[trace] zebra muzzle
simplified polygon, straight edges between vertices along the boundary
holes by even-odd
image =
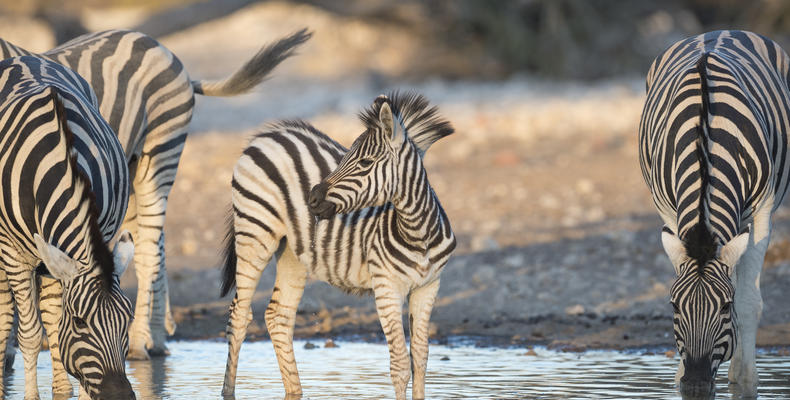
[[[308,208],[311,214],[320,219],[326,219],[330,218],[336,214],[336,208],[334,204],[326,200],[326,196],[328,189],[328,185],[324,182],[322,182],[312,188],[308,197]]]

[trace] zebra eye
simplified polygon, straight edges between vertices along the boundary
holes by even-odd
[[[727,302],[725,303],[724,303],[721,309],[721,314],[727,314],[731,312],[732,302]]]
[[[680,312],[679,308],[676,303],[672,302],[669,303],[672,305],[674,313],[679,314]]]
[[[373,160],[369,159],[365,158],[367,159],[361,159],[358,163],[362,168],[366,168],[373,164]]]
[[[74,316],[76,317],[73,317],[73,320],[77,329],[82,329],[80,330],[87,329],[88,329],[88,326],[86,322],[82,318],[78,317]]]

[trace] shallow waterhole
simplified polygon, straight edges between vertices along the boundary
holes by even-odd
[[[539,348],[530,356],[524,348],[473,347],[462,340],[450,345],[431,344],[425,397],[432,399],[472,398],[477,399],[582,399],[622,398],[629,399],[680,399],[673,385],[674,372],[678,359],[646,351],[589,351],[581,353],[567,353]],[[336,348],[323,348],[323,340],[311,341],[317,348],[305,349],[306,340],[297,340],[294,345],[305,399],[376,399],[395,398],[389,377],[388,351],[385,344],[338,341]],[[224,341],[175,341],[167,343],[172,355],[147,362],[127,362],[127,373],[139,399],[220,399],[228,347]],[[282,399],[284,392],[273,348],[269,341],[246,343],[242,346],[236,388],[236,399]],[[762,350],[757,358],[761,382],[759,390],[760,399],[790,399],[790,357]],[[13,375],[6,380],[8,399],[22,399],[24,390],[24,371],[21,354],[17,353]],[[42,399],[51,398],[50,352],[41,352],[38,364],[38,385]],[[718,372],[716,399],[738,399],[737,389],[728,387],[726,381],[727,362]]]

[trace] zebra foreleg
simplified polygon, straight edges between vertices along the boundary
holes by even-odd
[[[293,336],[296,313],[304,290],[307,273],[307,269],[298,259],[289,246],[285,246],[278,258],[276,274],[276,280],[271,299],[265,313],[266,324],[277,358],[286,395],[298,395],[302,393],[299,376],[293,349]]]
[[[24,360],[25,372],[25,400],[39,400],[37,385],[37,359],[42,345],[42,326],[40,320],[33,268],[21,272],[16,276],[8,279],[18,311],[19,317],[18,342]],[[23,266],[16,266],[20,269],[27,268]]]
[[[411,375],[409,354],[407,350],[402,318],[402,310],[404,297],[403,292],[395,288],[394,283],[383,277],[378,277],[373,273],[374,277],[372,283],[373,284],[376,307],[380,322],[388,344],[390,356],[390,372],[397,400],[406,400],[406,389]]]
[[[756,367],[756,336],[763,305],[760,290],[760,277],[765,255],[770,239],[770,212],[756,213],[750,234],[750,244],[735,268],[736,286],[734,304],[738,321],[738,343],[731,361],[728,376],[730,382],[738,384],[742,395],[747,398],[756,396],[759,379]]]
[[[52,386],[53,394],[64,395],[71,398],[72,392],[72,386],[68,379],[67,373],[61,359],[58,336],[59,330],[59,325],[62,313],[62,286],[57,280],[51,277],[43,276],[38,276],[38,282],[40,290],[39,299],[39,305],[41,309],[41,317],[46,333],[52,362],[53,376]]]
[[[429,322],[433,306],[439,287],[439,279],[422,287],[413,290],[409,296],[409,316],[410,348],[412,367],[412,400],[425,399],[425,394],[424,390],[428,356]]]
[[[11,336],[14,320],[14,306],[13,297],[4,271],[0,268],[0,354],[5,355],[9,347],[9,339]],[[5,371],[7,359],[8,357],[4,356],[0,358],[0,371]],[[4,393],[4,380],[0,376],[0,393]],[[10,361],[13,362],[13,357]]]

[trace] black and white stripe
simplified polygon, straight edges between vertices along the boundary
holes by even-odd
[[[86,79],[98,97],[100,111],[120,140],[131,172],[132,194],[124,227],[132,232],[136,246],[135,263],[138,285],[134,322],[130,330],[130,359],[145,359],[152,355],[167,354],[165,343],[166,334],[175,332],[175,324],[170,311],[165,270],[164,231],[166,204],[187,135],[187,127],[192,115],[195,94],[214,96],[231,96],[247,92],[260,83],[281,62],[293,54],[295,49],[310,38],[311,34],[302,30],[263,48],[236,72],[227,78],[217,81],[191,80],[178,58],[154,39],[138,32],[113,30],[81,36],[40,56],[60,63],[73,69]],[[30,53],[7,42],[0,42],[3,57]],[[57,297],[48,292],[57,291],[46,285],[42,290],[50,298]],[[46,316],[47,304],[41,304]],[[45,319],[48,333],[51,324]]]
[[[239,351],[252,315],[250,308],[252,297],[262,272],[273,254],[277,257],[277,278],[265,319],[276,353],[286,393],[302,393],[293,351],[292,340],[296,312],[308,274],[351,293],[373,292],[381,324],[389,345],[391,375],[398,399],[405,399],[407,385],[413,370],[413,398],[424,398],[424,382],[428,348],[428,322],[439,284],[439,275],[455,247],[455,239],[449,221],[429,183],[421,159],[433,142],[454,132],[449,123],[439,118],[436,110],[420,94],[396,94],[378,97],[372,107],[361,114],[366,130],[348,150],[304,122],[294,121],[279,123],[253,138],[236,165],[232,182],[233,213],[228,238],[222,295],[237,286],[227,330],[229,349],[223,395],[233,395]],[[402,324],[402,305],[408,296],[411,344],[409,356]]]
[[[790,93],[788,89],[789,57],[775,42],[756,34],[740,31],[717,31],[686,39],[675,44],[655,59],[647,76],[647,97],[640,125],[640,161],[644,178],[653,193],[653,200],[665,224],[662,234],[664,246],[677,272],[670,294],[675,313],[675,337],[682,360],[676,377],[683,392],[709,393],[720,363],[732,358],[729,374],[730,381],[739,383],[745,395],[755,394],[757,382],[754,354],[756,330],[762,307],[759,285],[759,277],[770,236],[770,216],[786,194],[790,172],[787,166],[787,131],[790,124]]]
[[[129,194],[128,171],[122,147],[111,129],[98,112],[96,99],[86,82],[72,71],[56,63],[29,56],[0,61],[0,227],[1,266],[7,279],[0,280],[2,304],[7,304],[9,287],[13,295],[19,316],[19,342],[25,363],[25,398],[38,398],[36,383],[36,359],[40,350],[42,329],[37,304],[34,270],[41,261],[45,262],[51,274],[63,285],[62,310],[57,337],[59,353],[68,372],[80,381],[82,392],[91,398],[133,399],[134,395],[125,374],[125,355],[128,348],[128,326],[132,315],[130,302],[120,290],[119,277],[132,258],[134,250],[129,234],[122,235],[112,253],[107,246],[122,224]],[[0,342],[0,347],[5,347],[13,310],[4,306]]]

